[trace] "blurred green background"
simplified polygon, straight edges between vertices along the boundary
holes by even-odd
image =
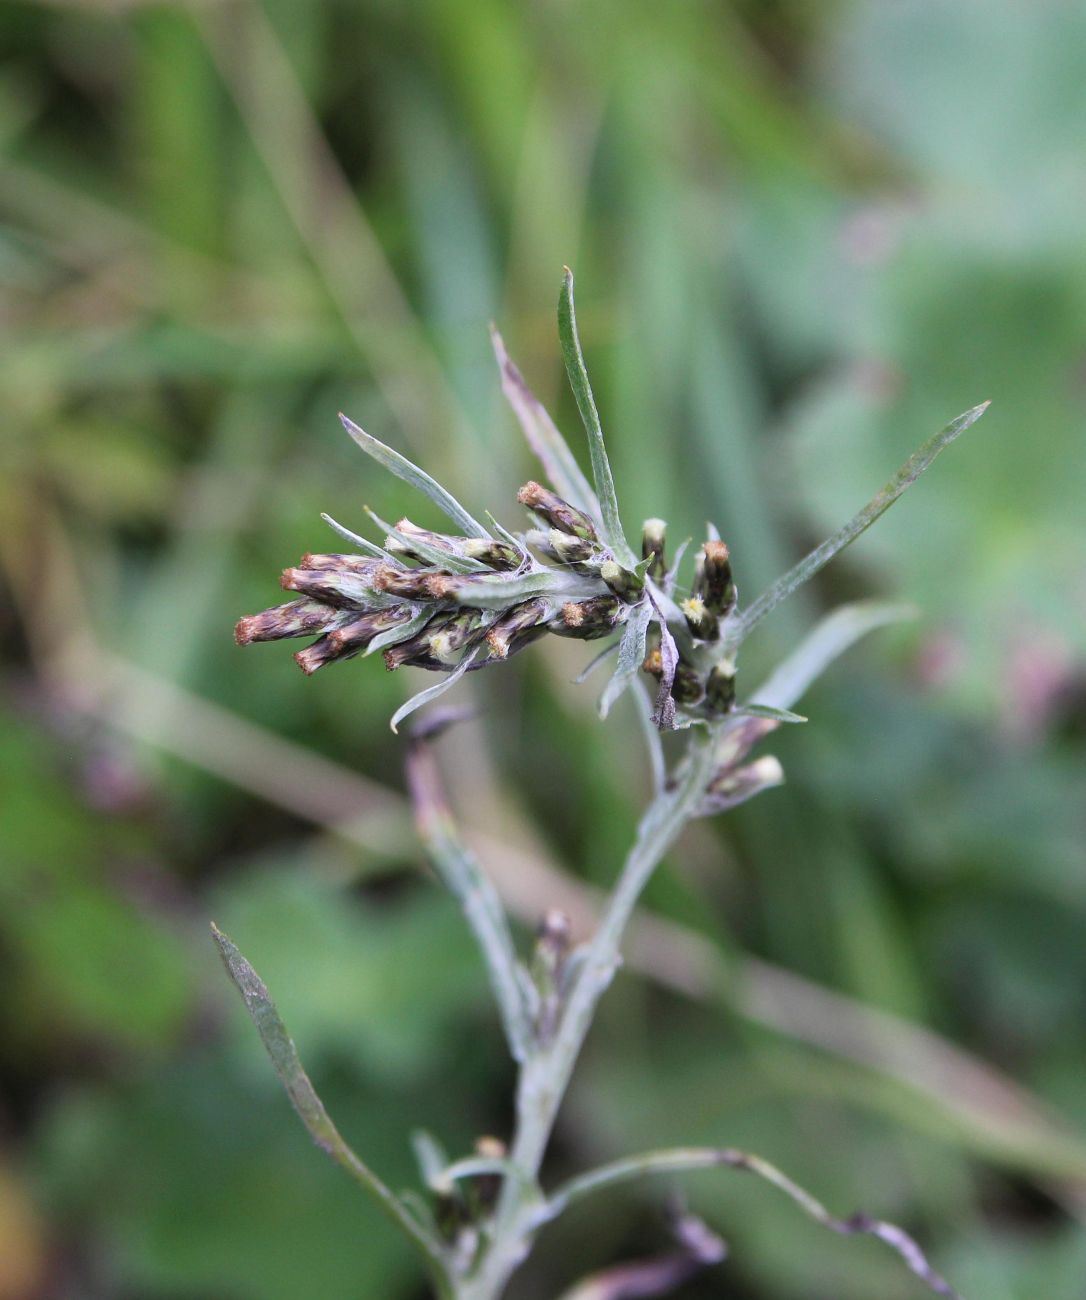
[[[304,680],[284,647],[235,648],[234,618],[276,602],[278,569],[331,544],[320,510],[360,528],[363,508],[429,519],[341,435],[337,408],[423,463],[469,505],[519,527],[514,489],[535,470],[501,402],[486,331],[489,319],[570,436],[579,426],[561,375],[553,315],[562,263],[577,269],[581,326],[629,529],[658,513],[677,539],[718,522],[747,598],[869,497],[910,449],[962,409],[991,397],[992,411],[884,522],[751,642],[746,672],[768,665],[833,600],[880,593],[915,601],[922,618],[853,651],[804,702],[812,724],[779,737],[789,785],[685,839],[647,899],[667,925],[644,931],[594,1030],[552,1153],[551,1177],[634,1148],[673,1142],[742,1145],[776,1161],[843,1214],[857,1207],[907,1224],[973,1300],[1081,1300],[1086,1274],[1086,676],[1086,454],[1086,8],[1059,0],[463,0],[209,0],[201,4],[5,3],[0,8],[0,285],[2,289],[0,492],[0,1300],[294,1300],[309,1296],[421,1300],[414,1261],[296,1125],[206,934],[214,916],[266,977],[333,1114],[360,1151],[397,1187],[414,1180],[408,1133],[424,1124],[460,1153],[482,1132],[506,1132],[511,1075],[479,968],[454,908],[429,878],[405,812],[392,709],[422,682],[356,662]],[[483,717],[441,744],[458,811],[524,921],[561,895],[612,880],[646,787],[636,724],[627,707],[601,726],[592,683],[572,687],[585,647],[547,644],[471,684]],[[725,1172],[686,1179],[690,1203],[730,1240],[732,1259],[680,1294],[758,1300],[906,1300],[924,1293],[879,1243],[836,1239],[802,1219],[774,1190]],[[598,1198],[544,1235],[513,1300],[545,1300],[604,1263],[664,1247],[664,1187]]]

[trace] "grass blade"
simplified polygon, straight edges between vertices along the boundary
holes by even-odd
[[[275,1069],[297,1113],[316,1144],[347,1171],[370,1195],[384,1212],[422,1251],[439,1281],[443,1295],[449,1295],[446,1265],[439,1244],[431,1238],[386,1185],[353,1151],[339,1133],[325,1109],[301,1063],[296,1049],[263,981],[229,937],[212,924],[211,929],[227,971],[240,992]]]
[[[930,466],[939,454],[984,414],[990,403],[986,401],[958,416],[920,447],[902,466],[874,498],[846,524],[771,585],[737,620],[731,636],[730,648],[734,649],[763,618],[871,526]]]
[[[359,446],[385,468],[423,493],[440,509],[468,536],[489,539],[490,534],[450,493],[411,461],[364,431],[341,412],[339,418],[346,431]]]
[[[604,541],[611,547],[619,561],[630,568],[636,561],[623,533],[612,474],[605,448],[602,429],[583,358],[576,324],[572,272],[566,267],[559,301],[558,318],[559,337],[568,377],[587,433],[595,491],[599,502]]]

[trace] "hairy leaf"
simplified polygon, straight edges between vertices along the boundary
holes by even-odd
[[[453,496],[430,476],[403,456],[364,431],[341,412],[339,417],[345,429],[354,441],[381,465],[403,480],[419,490],[450,518],[455,522],[465,535],[489,539],[490,534]]]

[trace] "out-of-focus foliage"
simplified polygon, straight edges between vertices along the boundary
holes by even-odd
[[[506,1131],[510,1077],[482,975],[453,907],[425,874],[399,798],[401,748],[385,723],[409,687],[368,663],[304,679],[280,648],[238,653],[229,636],[236,615],[276,602],[275,568],[329,541],[318,514],[432,517],[359,455],[334,420],[338,408],[424,464],[473,510],[516,522],[515,487],[533,471],[501,404],[485,326],[493,317],[540,395],[575,432],[552,320],[562,263],[577,266],[581,327],[628,525],[662,514],[676,539],[717,522],[747,598],[870,495],[911,447],[961,409],[991,397],[991,413],[815,591],[759,628],[745,662],[769,664],[829,599],[873,592],[915,601],[921,620],[853,653],[803,705],[812,723],[780,737],[789,786],[688,839],[650,890],[650,905],[708,941],[731,976],[695,1003],[627,973],[607,999],[553,1156],[556,1174],[645,1145],[713,1143],[758,1150],[844,1212],[856,1207],[909,1224],[965,1294],[990,1300],[1080,1300],[1084,1272],[1086,835],[1084,493],[1086,12],[1055,0],[667,3],[482,0],[7,4],[0,8],[0,402],[0,632],[5,657],[0,702],[0,1296],[247,1300],[420,1296],[412,1260],[295,1124],[218,964],[205,924],[214,916],[262,970],[343,1133],[395,1187],[412,1181],[408,1132],[423,1125],[459,1154],[481,1133]],[[581,648],[558,645],[485,676],[485,722],[444,742],[457,805],[529,915],[552,899],[509,864],[525,853],[598,885],[612,877],[645,785],[633,717],[596,721]],[[685,1295],[902,1300],[919,1292],[877,1245],[824,1237],[766,1189],[728,1173],[690,1176],[690,1201],[731,1243],[726,1270]],[[594,1201],[549,1231],[513,1297],[552,1297],[579,1274],[666,1241],[658,1188]],[[954,1057],[952,1043],[1017,1080],[1027,1099]],[[903,1017],[876,1033],[860,1004]]]

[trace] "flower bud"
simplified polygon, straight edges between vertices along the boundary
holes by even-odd
[[[482,630],[484,617],[481,610],[466,610],[433,620],[427,625],[426,636],[431,654],[442,662],[451,663],[465,647],[475,640]]]
[[[712,798],[725,800],[734,805],[765,789],[781,785],[784,780],[783,767],[774,755],[765,755],[739,768],[727,769],[707,786],[707,794]]]
[[[698,639],[707,641],[716,640],[720,634],[719,619],[710,613],[701,596],[694,595],[681,602],[680,608],[691,632]]]
[[[695,594],[701,597],[709,613],[718,618],[726,617],[735,606],[737,594],[732,575],[729,549],[723,541],[712,540],[702,544],[701,561],[696,582]]]
[[[609,560],[600,565],[599,576],[619,599],[627,603],[636,603],[641,597],[644,590],[644,580],[640,575],[625,569],[615,561]]]
[[[572,937],[572,926],[569,916],[558,908],[551,908],[544,914],[538,929],[532,964],[532,978],[539,996],[539,1005],[536,1020],[537,1039],[544,1043],[552,1038],[558,1022],[561,1005],[560,991]]]
[[[706,685],[706,703],[715,713],[724,713],[730,711],[734,704],[736,695],[735,680],[736,675],[734,664],[727,660],[720,660],[710,671]]]
[[[600,596],[577,602],[568,602],[562,605],[559,618],[549,623],[549,629],[556,634],[585,640],[596,639],[610,634],[624,621],[625,607],[615,596]]]
[[[410,616],[410,611],[405,607],[392,607],[366,613],[356,617],[327,633],[305,649],[295,654],[295,660],[308,676],[327,664],[339,660],[351,658],[362,652],[378,634],[406,622]]]
[[[325,631],[339,621],[352,617],[351,613],[318,601],[303,598],[239,619],[235,629],[235,641],[239,645],[310,635]]]
[[[463,610],[444,615],[439,615],[429,621],[421,632],[384,650],[384,659],[389,672],[407,665],[443,671],[451,667],[459,654],[481,631],[483,616],[479,610]]]
[[[352,554],[320,554],[306,553],[300,561],[299,568],[306,570],[334,570],[347,571],[365,577],[370,577],[380,561],[367,556]]]
[[[449,593],[449,587],[435,580],[444,579],[452,583],[452,575],[446,573],[416,569],[399,569],[387,564],[377,566],[373,579],[373,585],[376,590],[411,601],[423,601],[440,599]]]
[[[647,571],[652,579],[661,579],[666,573],[665,547],[666,531],[666,523],[662,519],[650,518],[644,522],[642,533],[642,559],[652,559]]]
[[[534,481],[530,481],[517,492],[517,500],[561,532],[594,541],[598,539],[595,526],[589,517],[549,490]]]
[[[548,615],[550,607],[544,599],[537,597],[516,605],[500,617],[485,635],[493,658],[504,659],[508,657],[512,646],[516,643],[518,649],[525,643],[522,634],[538,627],[541,633],[543,621]]]
[[[373,575],[364,576],[345,570],[331,569],[287,568],[281,576],[281,585],[284,589],[298,592],[333,606],[360,609],[372,604],[375,587]]]
[[[491,1209],[495,1204],[500,1193],[503,1179],[500,1172],[474,1175],[471,1182],[478,1205],[483,1211]],[[497,1161],[507,1159],[508,1149],[505,1143],[495,1136],[483,1135],[476,1140],[474,1147],[476,1155],[484,1159]]]
[[[671,696],[677,703],[689,705],[700,701],[704,693],[703,685],[696,671],[688,664],[680,660],[677,666],[671,690]],[[647,656],[642,665],[642,669],[661,682],[664,675],[663,657],[659,648],[654,648]]]
[[[525,561],[525,555],[514,545],[507,541],[479,538],[466,538],[461,541],[460,551],[469,558],[477,560],[496,570],[517,570]]]
[[[603,553],[599,545],[593,541],[563,532],[555,527],[547,531],[531,530],[526,534],[526,541],[550,558],[563,564],[578,568],[594,560],[598,560]]]
[[[392,554],[424,563],[426,559],[422,554],[411,549],[410,539],[415,538],[431,547],[453,554],[461,554],[461,539],[437,533],[420,527],[404,517],[396,523],[395,528],[400,537],[390,534],[385,538],[384,545],[385,550]]]

